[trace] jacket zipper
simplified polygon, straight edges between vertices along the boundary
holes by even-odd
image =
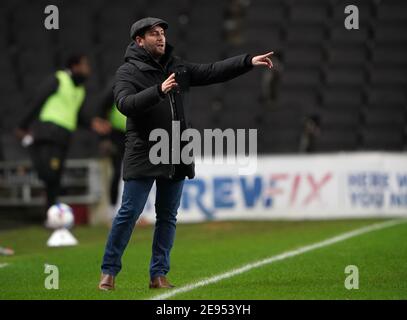
[[[175,103],[175,98],[173,94],[174,93],[169,92],[168,94],[169,96],[171,112],[171,117],[172,121],[173,121],[177,120],[175,118],[176,116]],[[175,165],[171,163],[171,169],[169,174],[169,178],[172,179],[175,174]],[[161,69],[166,77],[168,77],[167,73],[162,65],[158,63],[156,63]],[[173,146],[171,144],[171,160],[172,158],[172,148]],[[171,123],[171,129],[172,127],[172,122]],[[154,58],[153,61],[155,62]]]
[[[171,112],[172,121],[174,121],[176,120],[176,115],[175,102],[175,98],[173,94],[174,93],[169,92],[169,98],[170,102]],[[169,175],[170,180],[174,175],[175,173],[175,165],[171,163],[171,171]],[[171,143],[171,158],[172,160],[173,147]],[[172,126],[172,122],[171,123],[171,128]]]

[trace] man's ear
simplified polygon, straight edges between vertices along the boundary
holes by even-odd
[[[141,37],[140,36],[136,36],[135,41],[138,45],[138,46],[143,47],[144,39]]]

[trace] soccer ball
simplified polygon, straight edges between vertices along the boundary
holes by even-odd
[[[47,216],[46,227],[53,229],[59,229],[64,228],[68,229],[72,227],[74,223],[74,218],[73,211],[71,207],[67,205],[62,203],[58,203],[50,207],[47,212]]]

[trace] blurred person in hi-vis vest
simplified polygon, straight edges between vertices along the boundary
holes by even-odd
[[[46,202],[47,208],[57,203],[61,188],[61,179],[72,134],[78,126],[78,119],[86,119],[79,116],[85,97],[85,89],[84,84],[91,72],[90,62],[85,54],[72,54],[67,58],[64,69],[58,70],[43,81],[39,86],[18,126],[15,130],[15,134],[22,142],[23,146],[28,147],[32,162],[40,180],[45,184],[46,192]],[[83,120],[85,125],[87,120]]]
[[[91,121],[91,127],[97,132],[98,132],[101,139],[100,149],[102,154],[110,157],[112,168],[112,174],[109,191],[109,216],[113,218],[118,200],[118,196],[125,145],[126,116],[121,113],[114,102],[113,87],[113,81],[109,83],[94,107],[94,116]]]

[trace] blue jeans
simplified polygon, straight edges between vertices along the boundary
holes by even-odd
[[[150,277],[164,276],[169,272],[170,266],[170,252],[174,241],[176,226],[176,217],[180,202],[184,180],[176,180],[149,178],[141,178],[139,179],[125,181],[121,207],[113,222],[106,246],[101,269],[103,273],[115,276],[120,272],[122,266],[121,259],[124,251],[129,241],[136,222],[143,210],[154,181],[156,181],[156,198],[155,205],[156,219],[152,249],[152,255],[150,263]]]

